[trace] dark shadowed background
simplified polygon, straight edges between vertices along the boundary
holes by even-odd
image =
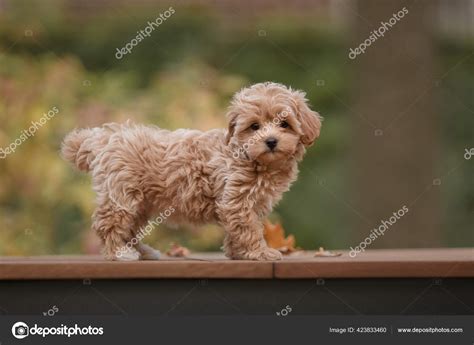
[[[0,238],[0,255],[95,253],[98,249],[96,237],[89,231],[94,202],[89,176],[76,172],[58,157],[59,145],[64,135],[73,128],[129,119],[173,129],[181,127],[207,129],[225,126],[225,111],[231,96],[242,87],[256,82],[275,81],[306,91],[313,108],[325,118],[320,139],[309,151],[301,167],[300,177],[275,210],[272,219],[281,221],[287,232],[296,236],[298,246],[309,250],[319,247],[345,249],[357,245],[394,212],[405,206],[410,210],[372,244],[370,248],[435,247],[473,247],[474,199],[474,1],[282,1],[91,1],[0,1],[0,150]],[[170,242],[179,242],[195,250],[219,250],[223,233],[217,226],[184,227],[179,230],[159,226],[146,241],[161,249],[166,249]],[[176,11],[119,60],[115,53],[137,36],[138,32],[171,7]],[[31,138],[19,139],[23,132],[55,107],[59,112],[42,125]],[[406,14],[389,27],[386,23],[384,35],[371,40],[370,36],[405,7]],[[364,53],[348,55],[369,38]],[[16,152],[3,154],[10,145]]]

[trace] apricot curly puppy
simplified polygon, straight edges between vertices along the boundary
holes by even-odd
[[[321,126],[321,116],[309,108],[304,93],[276,83],[266,82],[243,89],[234,96],[228,111],[228,129],[215,129],[204,132],[196,130],[182,129],[171,131],[156,127],[130,124],[107,124],[97,128],[76,130],[67,135],[62,146],[62,156],[81,170],[90,172],[98,204],[93,216],[93,228],[103,241],[106,259],[118,260],[158,259],[159,252],[141,243],[134,238],[151,217],[166,209],[172,208],[174,212],[165,220],[177,224],[185,222],[194,224],[216,222],[225,228],[224,251],[228,257],[234,259],[265,260],[280,260],[282,255],[277,250],[269,248],[264,241],[262,219],[268,215],[297,176],[298,170],[297,163],[302,159],[307,147],[311,145],[319,135]],[[134,243],[127,255],[117,255],[118,248],[124,248],[127,244]]]

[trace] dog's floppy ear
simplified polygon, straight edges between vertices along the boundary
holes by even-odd
[[[229,122],[227,134],[225,140],[226,145],[228,145],[233,135],[234,135],[236,123],[236,119],[237,115],[234,111],[230,110],[227,115],[228,120]]]
[[[319,137],[320,133],[322,117],[317,112],[313,111],[308,107],[304,92],[298,91],[293,91],[293,97],[296,104],[297,116],[300,123],[303,134],[301,138],[301,142],[307,147],[312,145],[317,138]]]

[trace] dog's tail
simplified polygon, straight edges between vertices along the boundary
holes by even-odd
[[[90,129],[77,129],[69,133],[64,140],[61,147],[61,154],[63,158],[71,163],[79,169],[79,170],[87,172],[91,170],[91,164],[97,155],[107,144],[110,138],[111,131],[110,131],[105,128],[92,128]]]

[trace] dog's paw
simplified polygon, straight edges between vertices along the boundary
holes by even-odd
[[[140,260],[159,260],[161,256],[161,252],[158,250],[153,249],[153,252],[149,252],[145,254],[141,254],[143,255],[140,257]]]
[[[143,260],[159,260],[161,255],[161,252],[145,244],[141,243],[136,247],[141,255],[140,259]]]
[[[125,251],[118,251],[113,259],[113,260],[120,261],[136,261],[140,259],[140,254],[137,250],[132,248]]]
[[[282,258],[282,254],[278,250],[271,248],[266,247],[252,252],[246,253],[244,254],[242,258],[245,259],[249,260],[266,261],[274,261],[281,260]]]

